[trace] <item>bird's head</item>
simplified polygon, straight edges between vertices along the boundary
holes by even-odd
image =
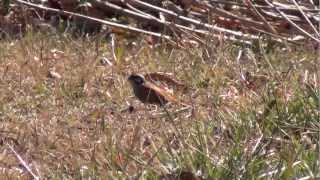
[[[145,81],[144,77],[141,75],[135,74],[133,74],[128,77],[128,81],[133,85],[137,86],[138,85],[143,85]]]

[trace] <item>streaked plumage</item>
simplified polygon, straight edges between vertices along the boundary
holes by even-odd
[[[135,95],[140,101],[144,103],[157,104],[162,106],[163,105],[169,102],[177,102],[176,98],[175,98],[167,92],[154,84],[150,82],[145,80],[145,78],[141,75],[135,74],[133,74],[129,76],[128,80],[130,83],[132,87],[133,91]]]

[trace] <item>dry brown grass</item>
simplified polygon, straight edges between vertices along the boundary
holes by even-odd
[[[319,75],[316,52],[288,48],[283,50],[276,46],[266,52],[257,47],[248,49],[252,56],[244,56],[237,61],[237,56],[241,47],[223,42],[210,43],[206,46],[184,49],[175,49],[166,44],[152,48],[142,40],[127,41],[121,38],[117,40],[117,61],[113,60],[112,50],[109,42],[99,38],[75,39],[68,36],[58,36],[31,33],[22,40],[0,41],[0,118],[1,148],[0,165],[2,177],[9,179],[31,177],[16,156],[8,147],[9,144],[27,162],[34,174],[42,178],[65,178],[69,179],[94,177],[123,178],[158,178],[162,175],[179,172],[181,170],[197,173],[206,178],[215,178],[258,177],[278,166],[282,167],[282,161],[295,170],[291,163],[302,161],[311,166],[316,155],[319,121],[315,118],[319,117],[316,102],[308,103],[306,98],[314,92],[319,94]],[[134,98],[126,78],[132,72],[154,72],[156,71],[171,72],[188,86],[189,90],[181,98],[194,105],[189,110],[175,113],[183,107],[170,105],[164,109],[143,105]],[[272,176],[300,177],[309,175],[303,165],[300,172],[291,169],[278,172]],[[288,118],[291,112],[290,108],[300,109],[294,118]],[[247,71],[253,76],[246,82],[242,77]],[[316,167],[309,167],[315,176],[319,172]],[[125,111],[129,104],[133,105],[134,112]],[[49,73],[57,72],[62,78],[55,76]],[[312,87],[309,95],[307,86]],[[109,60],[101,62],[105,58]]]

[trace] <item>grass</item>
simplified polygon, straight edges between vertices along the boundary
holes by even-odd
[[[1,40],[0,45],[0,131],[1,135],[0,158],[1,175],[7,179],[18,178],[27,178],[31,176],[22,163],[9,147],[10,144],[36,175],[42,178],[90,179],[106,177],[110,179],[135,178],[139,179],[184,178],[191,176],[207,179],[315,179],[320,177],[319,152],[320,101],[318,52],[303,47],[274,45],[265,47],[266,42],[261,42],[249,48],[221,41],[184,49],[178,49],[169,44],[164,43],[157,47],[151,47],[142,39],[125,40],[120,35],[116,41],[116,61],[113,57],[110,40],[97,37],[77,39],[64,35],[53,35],[30,32],[23,39]],[[183,107],[176,105],[169,105],[164,108],[143,105],[134,98],[126,78],[131,72],[155,72],[157,71],[170,72],[187,85],[189,91],[176,95],[193,106],[190,110],[173,113]],[[134,107],[134,112],[124,111],[130,104]],[[62,77],[50,76],[50,72],[57,72]],[[243,55],[238,59],[239,51]]]

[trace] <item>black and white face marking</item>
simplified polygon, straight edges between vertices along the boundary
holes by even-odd
[[[135,83],[137,85],[142,85],[144,82],[144,77],[140,75],[138,75],[132,74],[134,75],[130,75],[128,78],[128,79],[131,83]]]

